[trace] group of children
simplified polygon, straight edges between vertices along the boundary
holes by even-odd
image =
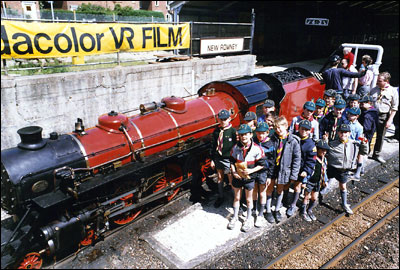
[[[348,102],[336,94],[334,90],[330,89],[324,92],[324,99],[318,99],[315,103],[309,100],[304,104],[302,114],[294,118],[290,125],[285,117],[276,115],[274,101],[266,100],[263,106],[263,115],[259,117],[253,112],[247,112],[243,119],[244,123],[240,125],[237,131],[230,124],[231,118],[228,110],[221,110],[218,114],[219,127],[214,130],[211,152],[212,160],[211,166],[217,170],[219,196],[214,207],[219,207],[224,200],[223,195],[224,175],[227,175],[229,183],[234,190],[233,216],[228,225],[228,229],[233,229],[238,222],[241,196],[244,189],[248,214],[240,229],[246,232],[254,226],[262,227],[269,223],[280,223],[282,216],[280,209],[284,203],[287,207],[286,216],[291,217],[296,212],[298,201],[303,188],[304,197],[300,210],[302,218],[307,221],[317,220],[312,210],[317,204],[320,189],[327,187],[331,178],[338,180],[343,210],[349,214],[353,213],[347,201],[347,190],[346,183],[350,180],[359,180],[363,172],[363,157],[368,154],[368,145],[372,140],[376,127],[376,112],[371,106],[371,101],[368,96],[361,98],[357,95],[350,95]],[[288,197],[290,185],[294,191],[293,196]],[[254,211],[256,213],[255,224],[253,217]],[[273,200],[274,189],[277,197]]]

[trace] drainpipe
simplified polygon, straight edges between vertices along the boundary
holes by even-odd
[[[345,47],[355,48],[355,56],[354,58],[356,62],[357,57],[358,49],[376,50],[378,51],[377,56],[375,63],[370,66],[369,69],[372,69],[374,76],[371,84],[371,88],[372,88],[376,86],[377,77],[379,74],[379,68],[382,63],[382,58],[384,50],[382,46],[379,45],[361,44],[343,43],[342,46]],[[356,64],[354,61],[354,65]]]

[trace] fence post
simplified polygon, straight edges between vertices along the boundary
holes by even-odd
[[[250,54],[253,54],[253,43],[255,27],[255,13],[253,8],[252,10],[252,14],[251,18],[252,22],[250,23],[252,23],[251,30],[251,38],[249,46],[250,52]]]
[[[3,64],[5,72],[5,75],[8,75],[8,71],[6,61],[6,59],[1,59],[3,60]]]
[[[3,8],[5,16],[5,18],[9,18],[7,16],[7,11],[5,5],[5,1],[2,1]]]

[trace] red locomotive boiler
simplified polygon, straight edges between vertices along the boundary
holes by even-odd
[[[83,245],[89,245],[101,240],[105,232],[116,226],[126,224],[134,220],[145,208],[172,198],[187,184],[201,184],[207,175],[205,171],[209,166],[209,158],[211,134],[217,125],[217,114],[222,109],[228,109],[232,116],[232,125],[237,128],[247,111],[259,112],[266,98],[274,99],[281,114],[290,120],[301,112],[296,109],[312,98],[322,97],[324,85],[307,70],[300,68],[291,68],[284,71],[268,74],[260,74],[223,81],[212,82],[199,89],[197,98],[185,99],[172,96],[157,102],[140,105],[140,115],[129,116],[112,111],[100,116],[95,127],[85,129],[79,118],[72,133],[60,135],[54,132],[50,134],[50,138],[42,138],[40,127],[31,126],[18,130],[22,142],[18,146],[1,151],[1,205],[13,218],[2,222],[1,268],[34,268],[41,267],[43,260],[64,257]]]

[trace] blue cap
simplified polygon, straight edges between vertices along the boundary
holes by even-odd
[[[247,121],[256,120],[257,118],[256,114],[254,112],[248,111],[245,115],[244,120]]]
[[[239,134],[252,133],[252,131],[249,125],[245,124],[241,124],[239,127],[238,131],[236,132]]]
[[[369,95],[365,95],[360,99],[360,103],[372,102],[373,101],[371,97]]]
[[[261,122],[257,124],[257,127],[255,131],[258,132],[264,132],[269,131],[269,127],[267,123],[265,122]]]
[[[311,122],[309,120],[305,119],[301,121],[300,120],[299,127],[302,127],[307,129],[311,129]]]
[[[360,115],[361,113],[361,112],[360,108],[354,107],[350,108],[349,108],[347,112],[354,115]]]
[[[320,98],[316,101],[315,105],[321,107],[325,107],[326,106],[326,102],[322,99]]]
[[[351,100],[360,100],[360,96],[357,94],[352,94],[350,95],[349,95],[348,99]]]
[[[218,118],[219,118],[223,120],[228,119],[230,116],[230,114],[228,110],[224,109],[222,109],[218,114]]]
[[[329,57],[329,62],[333,63],[334,62],[340,61],[341,59],[339,55],[331,55],[333,56]]]
[[[316,147],[321,149],[330,150],[330,147],[328,143],[324,140],[319,140],[316,145]]]
[[[336,91],[332,89],[327,89],[329,90],[325,90],[324,95],[331,97],[335,97],[336,95]]]
[[[337,99],[334,104],[334,107],[338,109],[342,109],[346,107],[346,103],[343,99],[339,98],[341,99]]]
[[[303,105],[303,109],[304,108],[310,111],[315,111],[316,108],[314,102],[310,101],[308,101]]]
[[[263,106],[266,107],[274,107],[275,106],[275,102],[273,100],[269,99],[268,99],[264,102]]]
[[[351,130],[349,125],[347,124],[341,124],[338,129],[338,131],[346,132],[350,132]]]

